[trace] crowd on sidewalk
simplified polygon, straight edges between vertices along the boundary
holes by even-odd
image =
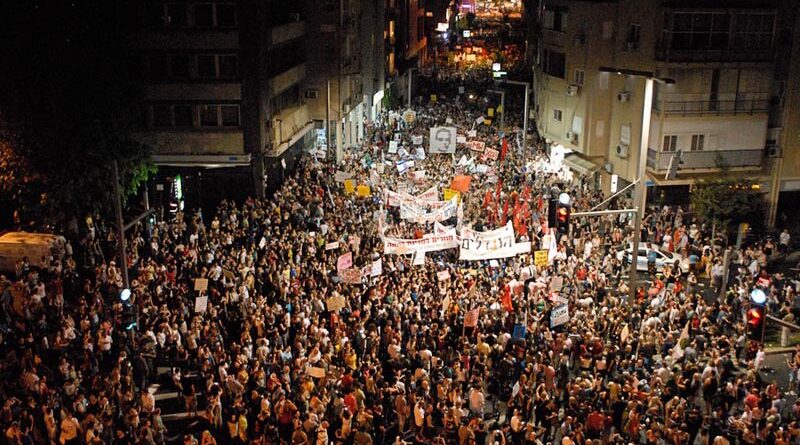
[[[729,292],[716,292],[724,273],[721,244],[711,238],[710,228],[675,207],[650,208],[643,225],[642,238],[663,251],[689,259],[688,271],[673,262],[643,275],[648,279],[631,299],[620,254],[632,241],[632,223],[627,215],[574,219],[569,234],[554,233],[548,225],[546,192],[556,185],[571,196],[574,209],[590,209],[604,197],[549,156],[540,144],[521,145],[520,120],[509,113],[504,135],[488,120],[483,103],[452,95],[418,105],[412,117],[390,111],[368,126],[363,144],[348,150],[342,164],[308,155],[273,197],[237,203],[224,201],[212,212],[187,212],[151,227],[139,226],[127,244],[132,296],[123,303],[121,269],[111,256],[114,233],[95,218],[62,261],[33,259],[19,265],[16,277],[4,277],[2,302],[0,419],[7,444],[161,444],[174,437],[186,444],[498,444],[651,444],[800,443],[800,403],[790,404],[777,384],[762,377],[763,349],[749,358],[743,320],[750,291],[759,279],[766,280],[771,307],[800,308],[796,281],[765,275],[767,245],[753,245],[733,255]],[[385,253],[387,239],[423,240],[435,233],[490,232],[512,226],[515,243],[531,243],[531,250],[489,260],[459,260],[459,246],[427,251]],[[472,179],[456,197],[460,211],[443,219],[409,218],[391,196],[418,203],[418,196],[433,189],[438,203],[456,175]],[[193,431],[169,431],[150,388],[154,382],[178,391],[187,412],[200,423]],[[417,139],[427,148],[429,127],[454,125],[466,139],[453,155],[417,152]],[[569,318],[555,322],[554,309],[565,307]],[[535,251],[547,251],[547,264],[537,265]],[[484,143],[484,153],[472,150],[472,140]],[[131,310],[138,315],[134,327],[125,320]],[[169,367],[167,381],[158,380],[161,367]],[[497,150],[497,159],[482,158],[487,149]],[[435,204],[420,204],[433,215]],[[626,205],[620,197],[610,207]]]

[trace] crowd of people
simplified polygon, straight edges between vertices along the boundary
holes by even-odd
[[[0,379],[0,424],[8,444],[162,444],[172,440],[188,444],[548,444],[651,444],[800,443],[800,403],[790,403],[784,390],[760,373],[765,353],[749,354],[743,321],[750,290],[760,278],[768,281],[770,307],[791,314],[800,310],[796,280],[765,274],[768,245],[750,246],[733,254],[729,290],[722,289],[722,245],[711,237],[711,229],[677,207],[649,208],[642,237],[664,251],[691,259],[688,272],[671,263],[649,274],[631,299],[621,252],[632,241],[630,215],[574,219],[569,234],[554,233],[548,222],[546,193],[555,185],[571,196],[575,210],[593,208],[604,196],[550,158],[541,143],[522,145],[518,118],[509,113],[504,134],[485,116],[485,102],[455,94],[417,105],[412,119],[389,111],[368,126],[363,143],[348,150],[341,164],[307,155],[275,196],[238,203],[223,200],[213,213],[187,212],[149,227],[140,224],[128,241],[131,296],[123,302],[121,266],[113,259],[114,233],[99,218],[89,222],[62,259],[46,259],[44,268],[24,261],[3,283]],[[531,242],[531,251],[493,260],[459,261],[459,248],[412,254],[384,254],[385,236],[420,240],[441,227],[459,226],[481,232],[501,228],[511,221],[517,242]],[[408,221],[387,199],[387,190],[413,196],[435,187],[438,199],[457,174],[473,179],[460,198],[463,214],[433,223]],[[456,154],[418,154],[414,140],[441,124],[500,152],[498,160],[480,160],[481,155],[460,142]],[[165,424],[156,395],[163,390],[177,391],[191,430],[173,432]],[[352,269],[369,268],[357,283],[344,279],[337,262],[349,251]],[[567,305],[568,320],[551,324],[553,309]],[[349,193],[342,177],[369,188],[368,193]],[[396,166],[403,156],[414,158],[414,167],[400,174]],[[535,250],[547,250],[548,264],[536,266]],[[800,355],[789,363],[800,370]],[[621,197],[608,205],[625,206]],[[390,154],[391,141],[401,149]]]

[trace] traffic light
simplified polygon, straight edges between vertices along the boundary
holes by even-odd
[[[747,338],[752,341],[762,343],[764,336],[766,316],[765,311],[765,306],[754,305],[746,312],[747,334]]]
[[[571,213],[571,205],[559,202],[557,206],[556,213],[556,225],[559,233],[564,234],[568,234],[569,230],[570,217]]]

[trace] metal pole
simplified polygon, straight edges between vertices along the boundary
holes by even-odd
[[[504,89],[501,93],[501,106],[502,112],[500,118],[500,127],[501,131],[505,131],[505,92]]]
[[[627,213],[634,213],[638,212],[636,208],[632,208],[630,209],[604,210],[598,211],[592,211],[571,213],[571,217],[587,217],[602,216],[618,214]]]
[[[525,153],[527,149],[528,124],[529,114],[529,84],[525,83],[524,111],[523,132],[523,153]],[[527,50],[526,52],[526,58],[527,56]]]
[[[126,244],[121,202],[121,195],[119,181],[118,163],[115,159],[113,162],[113,201],[115,212],[118,242],[117,244],[118,250],[118,255],[120,259],[120,265],[123,281],[123,289],[130,289],[126,251]]]
[[[407,79],[408,85],[407,109],[411,109],[412,103],[412,72],[414,68],[409,68],[407,72],[408,76],[408,81]]]
[[[326,103],[326,120],[325,122],[327,151],[331,149],[331,112],[330,108],[331,102],[331,86],[329,77],[326,81],[327,94]]]
[[[652,106],[653,86],[654,82],[653,78],[645,78],[644,106],[642,116],[642,126],[637,174],[638,182],[635,188],[634,206],[637,210],[635,218],[630,270],[630,288],[629,292],[631,301],[635,301],[637,290],[639,283],[637,274],[638,252],[638,247],[641,241],[641,233],[642,221],[646,207],[646,196],[647,192],[645,178],[645,172]]]

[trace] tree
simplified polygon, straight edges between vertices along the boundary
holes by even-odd
[[[0,54],[6,63],[0,73],[0,157],[0,178],[12,179],[3,196],[15,203],[17,209],[25,212],[25,218],[47,218],[57,221],[99,210],[107,211],[111,204],[111,164],[116,159],[119,163],[126,197],[131,196],[154,170],[149,161],[150,149],[134,140],[131,136],[141,112],[141,96],[130,76],[130,57],[123,40],[119,18],[124,17],[114,7],[119,3],[96,0],[74,0],[70,2],[42,2],[34,0],[21,0],[17,2],[6,2],[0,8]],[[34,191],[40,199],[33,201],[30,196]]]
[[[699,218],[709,224],[724,229],[731,229],[736,225],[742,222],[747,222],[753,225],[761,225],[765,211],[765,204],[759,183],[751,179],[730,177],[728,168],[721,165],[720,173],[708,179],[702,179],[697,182],[691,196],[691,205]]]

